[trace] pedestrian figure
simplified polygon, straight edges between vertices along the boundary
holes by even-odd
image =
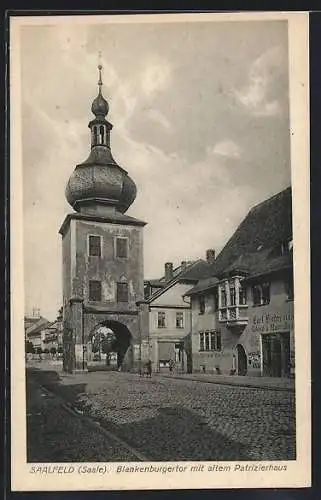
[[[151,379],[152,371],[152,364],[151,360],[148,360],[146,367],[147,367],[147,377],[148,375]]]
[[[171,374],[174,368],[174,364],[175,364],[173,360],[171,359],[169,362],[169,370]]]

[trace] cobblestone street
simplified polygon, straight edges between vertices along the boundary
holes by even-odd
[[[142,378],[134,374],[111,372],[99,372],[80,375],[63,375],[59,380],[54,371],[39,371],[35,375],[41,382],[69,401],[85,414],[100,422],[102,426],[114,433],[150,460],[286,460],[295,459],[295,418],[294,409],[295,401],[294,392],[230,386],[155,376],[150,379]],[[86,458],[84,451],[84,460],[93,461],[92,454]],[[87,440],[82,438],[83,446],[88,446]]]

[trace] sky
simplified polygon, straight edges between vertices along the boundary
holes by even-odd
[[[287,22],[283,21],[206,22],[79,25],[71,21],[71,25],[22,26],[21,31],[21,61],[24,245],[25,305],[27,314],[35,307],[50,320],[54,320],[62,301],[62,273],[61,236],[58,232],[66,214],[73,211],[65,199],[65,186],[76,165],[87,158],[90,148],[89,122],[92,118],[90,106],[97,93],[98,63],[103,65],[103,93],[110,106],[108,118],[114,126],[111,136],[111,146],[114,158],[131,176],[138,188],[137,197],[127,214],[147,221],[144,231],[144,259],[145,279],[162,276],[165,262],[170,261],[177,265],[183,260],[205,258],[206,248],[213,248],[219,252],[253,205],[262,201],[290,185],[290,144],[289,131]]]

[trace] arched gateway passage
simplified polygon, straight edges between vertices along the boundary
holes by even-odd
[[[114,320],[107,320],[96,325],[90,334],[88,340],[91,345],[91,348],[93,359],[101,360],[102,354],[107,368],[110,369],[120,369],[124,364],[126,358],[128,358],[128,353],[131,343],[132,336],[126,325]],[[128,363],[130,364],[130,360],[128,359]]]

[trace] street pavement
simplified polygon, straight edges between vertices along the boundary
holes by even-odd
[[[98,462],[118,461],[139,461],[136,455],[121,444],[86,422],[65,409],[63,400],[40,387],[34,376],[27,376],[27,462],[34,462]]]
[[[40,370],[36,376],[45,385],[67,400],[85,414],[89,416],[137,450],[151,461],[214,460],[295,460],[295,397],[293,391],[281,391],[270,389],[232,386],[185,379],[156,376],[148,379],[135,374],[112,372],[95,372],[83,374],[69,374],[57,376],[52,367],[51,371]],[[84,450],[83,457],[88,453],[88,461],[92,460],[96,452]],[[87,437],[81,440],[86,448]]]

